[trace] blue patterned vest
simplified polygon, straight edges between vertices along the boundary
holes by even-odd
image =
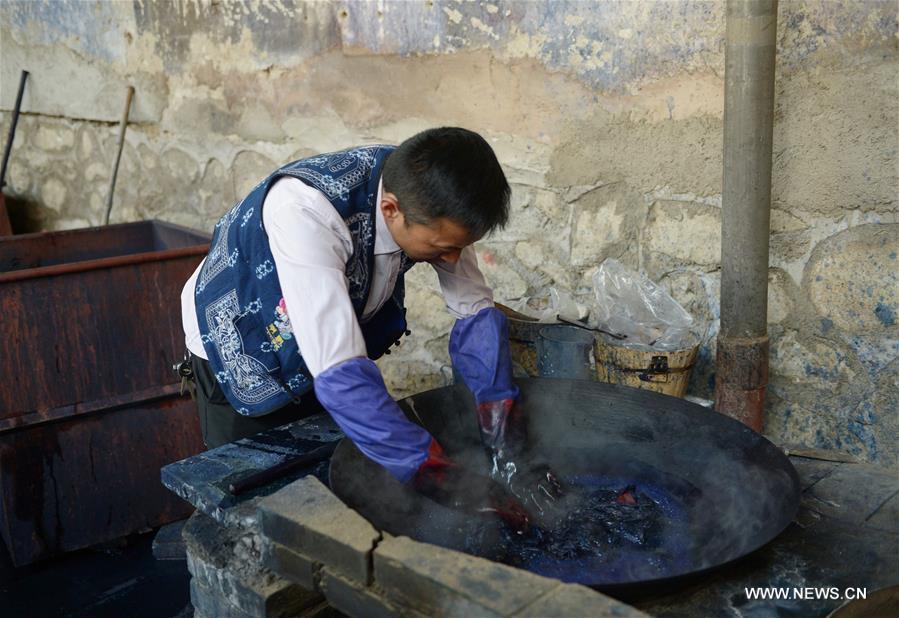
[[[242,415],[257,416],[274,411],[312,389],[312,378],[300,354],[289,320],[267,236],[263,227],[262,206],[269,190],[280,177],[293,176],[322,192],[344,220],[351,233],[354,248],[345,270],[349,285],[349,294],[371,358],[379,358],[406,330],[403,275],[414,263],[405,254],[392,296],[377,313],[364,323],[360,320],[369,295],[374,265],[376,199],[383,164],[394,146],[366,146],[359,148],[303,159],[280,168],[261,182],[217,223],[207,258],[196,284],[195,299],[201,337],[210,365],[231,405]]]

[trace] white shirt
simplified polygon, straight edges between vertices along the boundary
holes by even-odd
[[[366,356],[366,346],[349,296],[345,268],[354,247],[350,231],[324,194],[295,178],[283,177],[274,184],[264,200],[262,217],[291,325],[302,356],[313,377],[338,364],[352,358]],[[447,308],[457,318],[465,318],[493,305],[492,293],[478,267],[476,253],[471,245],[462,251],[457,264],[434,264]],[[376,210],[376,223],[373,280],[362,318],[363,323],[372,317],[391,296],[400,268],[401,250],[391,235],[379,206]],[[195,309],[194,294],[196,279],[202,267],[202,262],[182,289],[182,318],[187,348],[195,355],[206,359]],[[380,204],[382,189],[380,185],[376,203]]]

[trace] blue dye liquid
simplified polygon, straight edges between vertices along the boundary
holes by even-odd
[[[656,579],[691,570],[693,542],[686,509],[679,499],[660,487],[649,483],[635,483],[631,480],[595,475],[584,475],[567,479],[569,493],[577,496],[576,506],[550,530],[536,526],[522,536],[504,524],[500,527],[498,543],[492,559],[543,575],[572,583],[609,584]],[[628,487],[636,500],[635,505],[621,504],[616,498]]]

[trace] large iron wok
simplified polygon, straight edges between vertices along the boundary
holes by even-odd
[[[660,488],[682,509],[683,523],[675,541],[684,547],[678,560],[638,560],[624,568],[606,568],[592,564],[555,565],[548,573],[546,566],[518,565],[541,573],[626,595],[634,591],[635,584],[661,585],[723,565],[756,550],[776,537],[793,519],[799,504],[799,478],[786,456],[770,442],[741,423],[687,401],[647,391],[589,381],[520,379],[522,405],[526,410],[533,449],[565,479],[601,476],[613,484]],[[332,457],[330,472],[331,489],[345,502],[383,531],[505,562],[496,552],[498,519],[495,527],[441,506],[395,481],[384,469],[365,458],[351,442],[344,439]],[[456,385],[415,395],[399,402],[409,418],[427,428],[456,460],[486,475],[489,461],[479,443],[472,396],[464,386]]]

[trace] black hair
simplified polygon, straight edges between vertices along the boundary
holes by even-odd
[[[399,208],[407,222],[426,224],[437,218],[448,218],[469,230],[475,237],[480,238],[497,228],[502,228],[508,220],[511,190],[495,154],[487,142],[477,133],[458,127],[443,127],[423,131],[402,142],[386,161],[383,172],[383,188],[396,196]]]

